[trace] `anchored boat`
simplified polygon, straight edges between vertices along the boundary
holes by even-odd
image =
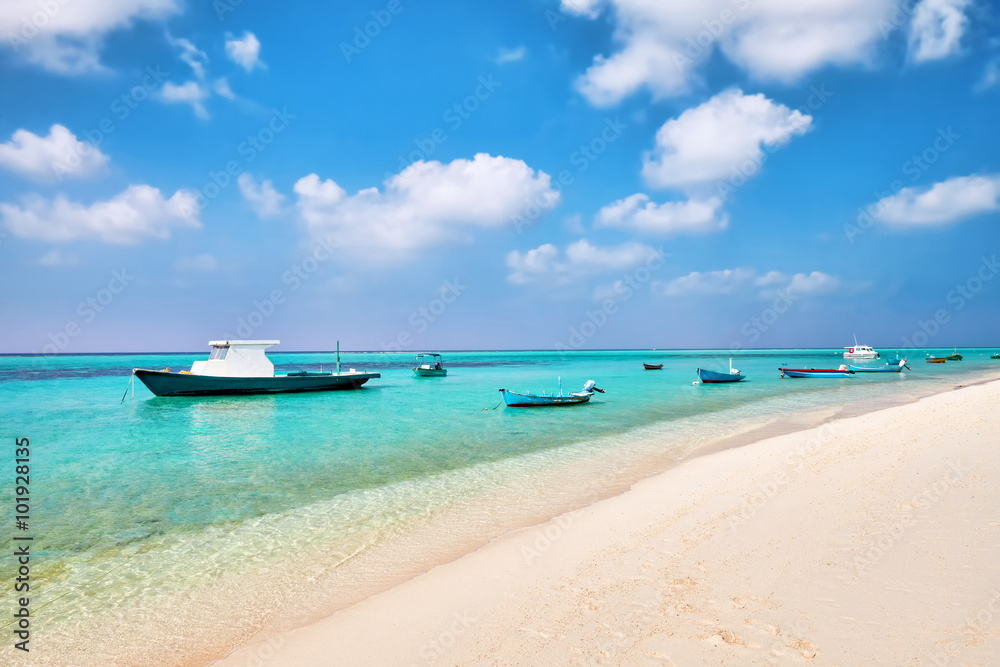
[[[338,350],[337,372],[296,372],[275,376],[273,365],[264,353],[265,349],[279,344],[279,340],[225,340],[208,342],[212,349],[209,359],[194,362],[189,371],[133,369],[133,373],[155,396],[196,396],[286,393],[356,389],[371,379],[380,377],[379,373],[359,372],[353,369],[343,373],[340,369]]]
[[[698,368],[697,373],[702,383],[725,383],[738,382],[745,379],[745,375],[741,374],[739,370],[733,368],[731,358],[729,361],[730,368],[729,373],[721,373],[704,369]]]
[[[855,371],[848,369],[845,365],[841,365],[839,369],[817,369],[813,368],[805,369],[778,368],[781,373],[781,377],[800,378],[847,378],[852,377]]]
[[[963,360],[963,356],[957,352],[957,348],[955,348],[953,354],[946,356],[945,359],[949,361],[959,361]]]
[[[644,362],[643,365],[645,370],[660,370],[663,368],[663,364],[649,364]]]
[[[425,353],[416,355],[416,360],[417,366],[412,370],[418,377],[443,377],[447,375],[447,369],[443,368],[441,362],[442,356],[436,353]]]
[[[595,391],[604,394],[604,390],[596,387],[596,383],[592,380],[587,381],[581,391],[563,395],[560,378],[558,394],[520,394],[501,388],[500,390],[505,404],[509,407],[536,407],[559,406],[579,404],[588,402]]]
[[[889,363],[882,367],[865,367],[850,365],[849,364],[848,369],[856,373],[899,373],[905,368],[911,370],[906,364],[906,359],[902,359],[895,363]]]

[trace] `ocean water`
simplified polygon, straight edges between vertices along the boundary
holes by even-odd
[[[155,398],[139,382],[123,401],[132,367],[185,369],[206,354],[0,357],[0,430],[7,445],[4,462],[13,483],[14,438],[30,438],[32,567],[33,661],[39,664],[205,664],[242,641],[316,618],[477,546],[496,535],[621,491],[631,482],[667,466],[700,445],[761,428],[779,429],[911,400],[958,385],[1000,375],[1000,361],[989,359],[992,350],[961,350],[966,360],[939,365],[923,363],[923,352],[911,355],[911,372],[834,380],[780,379],[778,366],[835,367],[842,362],[837,350],[781,350],[740,352],[732,360],[749,378],[735,385],[694,385],[696,367],[728,371],[729,352],[708,351],[458,352],[445,354],[446,378],[414,378],[412,354],[342,353],[343,366],[382,373],[358,391],[250,397]],[[589,378],[607,391],[584,406],[530,410],[504,408],[498,390],[556,392],[560,377],[564,391],[578,391]],[[277,372],[333,367],[334,353],[272,353]],[[1,513],[5,527],[15,525],[10,493]],[[4,609],[14,608],[10,587],[3,591]],[[662,371],[643,371],[643,362],[664,363]],[[7,528],[4,549],[13,549],[13,528]]]

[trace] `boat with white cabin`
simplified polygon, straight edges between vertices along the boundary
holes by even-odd
[[[275,376],[273,363],[265,355],[265,349],[279,344],[279,340],[222,340],[208,342],[212,349],[208,360],[195,361],[189,371],[133,369],[133,373],[155,396],[197,396],[287,393],[357,389],[371,379],[380,377],[379,373],[357,371],[353,368],[341,373],[338,348],[336,372],[326,371],[301,371]]]
[[[844,349],[843,358],[848,359],[874,359],[880,357],[879,353],[870,346],[863,345],[859,345],[855,336],[855,342],[854,346],[846,347]]]

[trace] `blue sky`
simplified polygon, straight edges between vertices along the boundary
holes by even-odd
[[[996,122],[1000,92],[1000,16],[985,0],[712,1],[652,3],[630,0],[516,0],[503,3],[417,2],[304,2],[278,8],[250,2],[183,3],[179,0],[92,0],[85,4],[15,0],[0,8],[0,204],[1,352],[188,351],[219,337],[280,338],[284,350],[354,350],[804,347],[840,346],[858,340],[883,347],[1000,346],[1000,162]]]

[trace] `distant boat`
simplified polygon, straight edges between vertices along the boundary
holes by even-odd
[[[574,405],[588,402],[595,391],[604,394],[604,390],[596,387],[596,383],[592,380],[586,382],[582,391],[569,394],[563,394],[560,380],[558,394],[521,394],[509,391],[505,389],[500,389],[505,404],[509,407],[540,407]]]
[[[879,358],[879,353],[869,346],[859,345],[855,336],[855,345],[852,347],[844,347],[843,359],[870,359]]]
[[[425,353],[416,355],[417,366],[412,370],[418,377],[443,377],[447,375],[447,369],[443,368],[441,362],[442,356],[436,353]]]
[[[659,370],[663,368],[663,364],[649,364],[644,362],[643,365],[645,370]]]
[[[732,360],[729,359],[730,367],[729,373],[721,373],[699,368],[696,371],[702,383],[724,383],[739,382],[747,377],[732,367]]]
[[[950,361],[959,361],[963,360],[963,356],[957,352],[957,348],[955,348],[953,354],[949,355],[944,358]]]
[[[882,367],[863,367],[851,365],[848,365],[848,370],[858,373],[899,373],[905,368],[911,370],[906,364],[906,359],[896,361],[898,363],[888,363]]]
[[[991,359],[998,360],[996,359],[1000,359],[1000,353],[993,353],[995,354],[991,355]]]
[[[940,358],[929,355],[926,360],[927,363],[931,363],[942,364],[947,362],[947,358]]]
[[[843,365],[838,369],[817,369],[813,368],[805,369],[778,368],[781,373],[781,377],[800,378],[848,378],[854,375],[854,371],[850,370]]]
[[[201,396],[312,392],[358,388],[370,379],[380,377],[379,373],[358,372],[353,369],[345,373],[340,372],[338,351],[337,373],[304,371],[275,375],[273,365],[263,351],[269,347],[280,344],[278,340],[225,340],[209,342],[212,349],[209,359],[192,363],[190,371],[172,372],[168,370],[133,369],[133,373],[155,396]]]

